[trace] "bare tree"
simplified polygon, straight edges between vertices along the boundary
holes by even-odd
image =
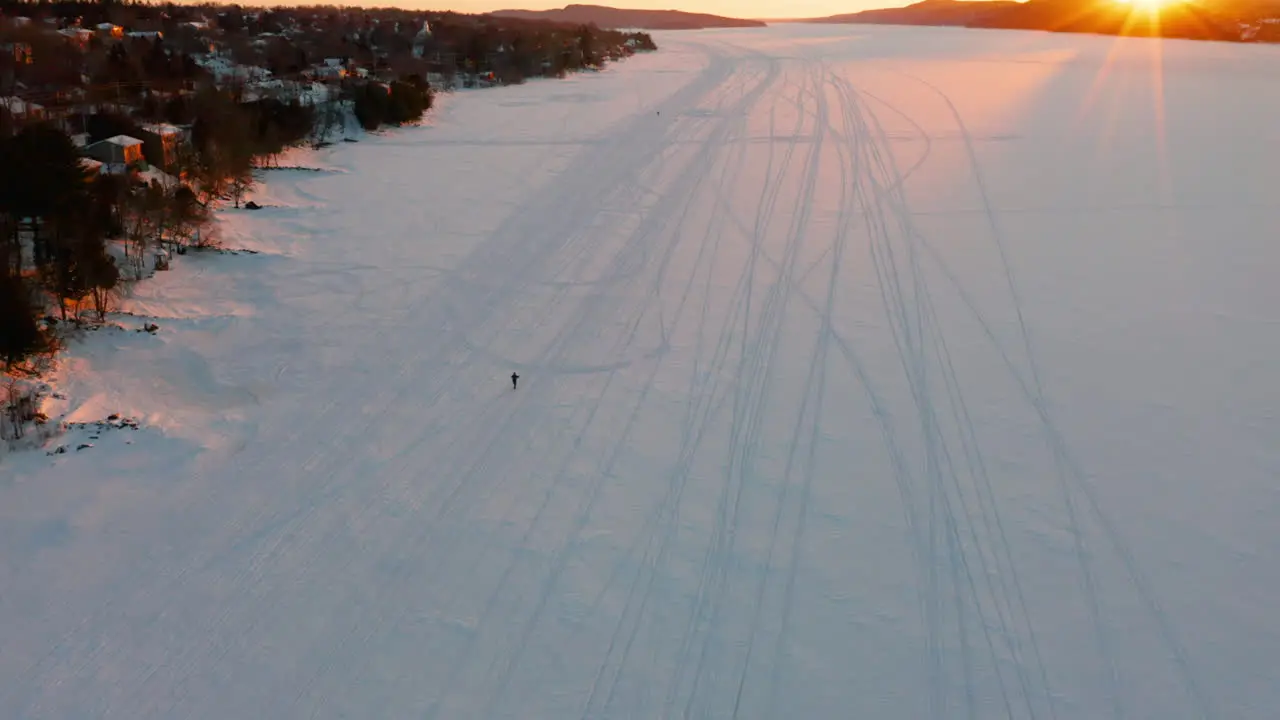
[[[228,185],[229,193],[234,202],[234,207],[239,208],[244,195],[249,190],[254,186],[254,177],[251,168],[244,168],[236,171],[230,178]]]
[[[35,418],[37,413],[34,394],[29,389],[21,386],[16,377],[6,376],[4,385],[2,413],[0,411],[0,441],[11,441],[23,439],[25,433],[25,426]]]
[[[125,238],[126,260],[133,279],[142,279],[147,269],[147,259],[150,249],[161,233],[163,226],[163,219],[167,204],[165,190],[156,182],[148,185],[134,188],[126,195],[122,212]]]

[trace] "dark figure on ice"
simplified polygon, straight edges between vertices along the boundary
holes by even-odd
[[[519,377],[514,371],[511,377],[513,385],[513,389],[516,389]]]

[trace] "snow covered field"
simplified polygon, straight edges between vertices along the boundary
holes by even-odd
[[[1274,718],[1280,707],[1280,567],[1280,247],[1280,52],[1275,48],[964,30],[787,26],[762,30],[659,34],[662,51],[593,75],[446,97],[431,127],[394,132],[301,158],[318,169],[270,171],[255,199],[267,209],[224,213],[224,244],[258,253],[185,256],[127,301],[126,331],[101,331],[72,349],[58,381],[70,421],[137,418],[139,430],[78,431],[56,443],[95,447],[52,457],[39,450],[0,458],[0,716],[7,718],[941,718]]]

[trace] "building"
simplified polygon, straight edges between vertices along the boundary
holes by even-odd
[[[205,56],[196,57],[195,62],[213,76],[216,84],[220,87],[267,81],[272,75],[270,70],[255,66],[236,65],[229,57],[222,53],[212,53]]]
[[[179,145],[183,142],[185,134],[181,128],[168,124],[145,124],[139,127],[139,138],[143,143],[143,154],[148,163],[167,169],[172,169],[176,162]]]
[[[139,164],[145,164],[145,158],[143,150],[144,141],[125,135],[117,135],[89,145],[84,150],[86,156],[102,162],[107,166],[109,172],[118,173],[132,165]]]
[[[433,41],[433,34],[429,22],[424,21],[422,27],[415,36],[413,42],[412,51],[413,57],[418,58],[425,57],[427,46]]]
[[[5,110],[14,121],[19,123],[39,121],[45,118],[45,108],[39,104],[23,100],[15,96],[0,97],[0,109]]]
[[[96,26],[97,31],[103,35],[111,38],[118,39],[122,38],[124,34],[124,29],[120,26],[109,23],[101,23]]]
[[[22,65],[28,65],[33,63],[33,54],[32,47],[29,43],[23,42],[6,42],[0,44],[0,53],[12,57],[15,64]]]
[[[83,157],[79,160],[81,167],[85,170],[86,176],[86,182],[92,182],[96,176],[104,173],[104,163],[95,159],[87,157]]]
[[[347,77],[348,73],[346,68],[344,59],[338,58],[325,58],[322,64],[313,70],[314,77],[325,80],[339,80]]]
[[[92,41],[94,35],[93,31],[84,28],[74,27],[59,30],[58,34],[64,38],[69,43],[83,49],[88,47]]]

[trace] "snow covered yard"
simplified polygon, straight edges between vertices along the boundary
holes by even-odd
[[[50,411],[88,425],[57,441],[68,453],[27,452],[0,458],[0,717],[842,717],[1271,718],[1280,704],[1280,624],[1272,611],[1280,537],[1280,287],[1275,283],[1280,92],[1276,48],[950,29],[786,26],[657,36],[663,51],[577,78],[447,96],[429,127],[386,133],[286,162],[317,169],[266,171],[256,211],[228,210],[218,221],[227,254],[189,254],[135,292],[117,330],[105,329],[69,350]]]

